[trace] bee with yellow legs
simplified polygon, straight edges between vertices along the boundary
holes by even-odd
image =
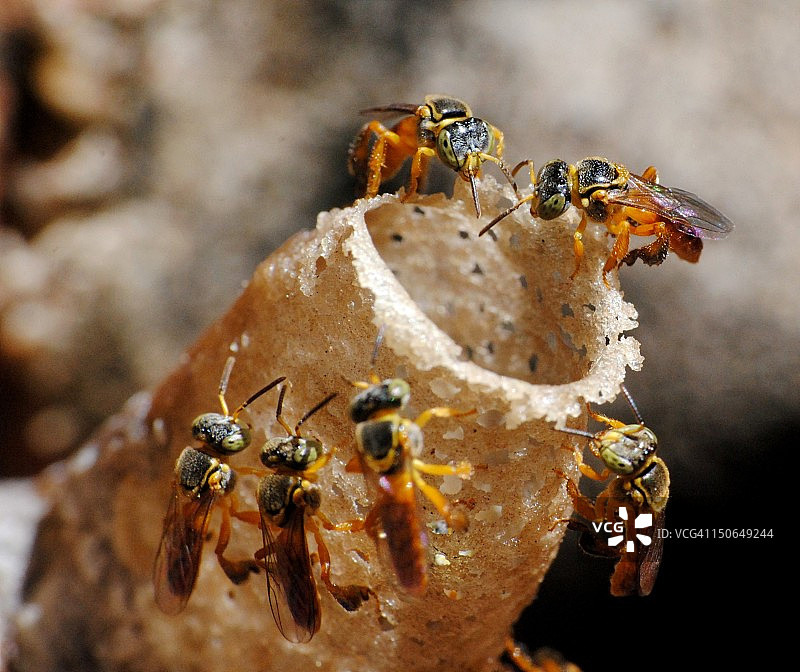
[[[286,437],[270,438],[261,449],[261,463],[274,471],[260,479],[256,494],[263,537],[263,548],[255,556],[266,570],[268,596],[271,610],[278,629],[287,640],[295,642],[308,642],[321,626],[321,607],[313,572],[312,557],[308,548],[306,533],[312,533],[317,545],[316,558],[321,566],[321,579],[332,596],[348,611],[354,611],[374,593],[368,587],[359,585],[338,586],[331,580],[331,558],[315,519],[327,530],[350,531],[363,529],[363,520],[358,520],[335,525],[321,512],[321,489],[313,483],[317,471],[330,461],[333,452],[326,452],[319,439],[299,434],[301,425],[334,398],[336,394],[329,395],[305,414],[292,429],[281,415],[286,389],[285,385],[281,390],[275,417],[287,433]]]
[[[432,503],[448,525],[457,530],[466,529],[466,517],[453,509],[448,501],[437,489],[425,482],[421,475],[456,475],[464,479],[472,477],[472,466],[466,461],[457,465],[427,464],[419,459],[423,446],[422,428],[433,418],[457,417],[472,414],[475,410],[463,411],[445,407],[428,408],[413,420],[400,415],[410,399],[410,386],[406,381],[398,378],[381,381],[373,373],[370,383],[360,382],[352,383],[363,390],[353,398],[350,405],[350,417],[356,424],[357,462],[348,462],[348,470],[363,472],[376,497],[365,521],[366,530],[386,552],[401,587],[412,594],[423,594],[427,584],[427,537],[421,520],[416,494],[417,489]]]
[[[480,219],[481,211],[475,181],[484,162],[489,161],[497,165],[517,193],[516,184],[502,160],[503,146],[503,133],[487,122],[474,116],[466,102],[444,95],[427,95],[423,105],[396,103],[362,110],[362,114],[383,113],[398,113],[407,115],[389,129],[377,119],[364,125],[351,144],[348,156],[348,169],[357,178],[366,198],[376,196],[381,184],[395,175],[408,158],[412,157],[409,185],[403,200],[413,197],[427,172],[429,160],[435,156],[471,184],[476,215]]]
[[[580,211],[581,220],[573,236],[575,267],[572,278],[578,273],[584,253],[583,236],[589,220],[604,224],[610,234],[616,236],[616,241],[603,268],[604,282],[608,272],[624,263],[631,266],[638,258],[648,265],[661,265],[670,250],[686,261],[698,262],[703,246],[702,239],[717,239],[726,237],[733,229],[732,222],[712,206],[690,192],[660,185],[655,167],[649,166],[641,176],[633,174],[624,166],[601,157],[589,157],[573,165],[559,159],[547,162],[535,176],[533,161],[520,162],[512,172],[514,176],[523,165],[528,165],[533,191],[499,215],[480,231],[481,236],[522,205],[529,203],[532,217],[549,220],[559,217],[572,205]],[[630,235],[656,237],[653,242],[629,252]]]
[[[619,559],[611,578],[611,595],[625,596],[637,593],[643,597],[653,590],[663,551],[662,529],[665,509],[669,495],[670,476],[665,463],[656,455],[657,439],[653,431],[645,425],[628,390],[623,385],[622,390],[636,417],[638,424],[627,425],[588,409],[592,418],[605,424],[607,428],[594,434],[569,428],[560,431],[590,438],[590,452],[605,465],[600,472],[584,462],[579,449],[574,450],[580,472],[595,481],[611,481],[594,500],[580,493],[577,485],[560,472],[567,481],[567,491],[580,518],[567,521],[570,528],[581,532],[579,545],[588,554]],[[625,532],[616,538],[603,538],[601,531]],[[648,519],[652,523],[648,535],[637,532]]]
[[[254,394],[229,414],[225,396],[230,375],[235,359],[231,357],[227,360],[219,385],[219,397],[222,413],[206,413],[199,416],[192,422],[192,433],[201,448],[185,447],[175,463],[173,490],[164,523],[164,528],[155,560],[153,578],[156,603],[166,614],[176,614],[183,610],[194,589],[211,514],[215,508],[220,507],[222,517],[215,553],[220,566],[231,581],[236,584],[243,582],[251,573],[259,570],[252,559],[232,561],[223,556],[230,540],[232,517],[241,517],[235,492],[236,472],[220,457],[239,453],[250,445],[252,434],[250,427],[239,421],[240,414],[254,401],[283,381],[284,377],[277,378]]]

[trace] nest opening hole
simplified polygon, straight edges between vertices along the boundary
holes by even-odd
[[[574,301],[574,291],[567,273],[557,273],[563,263],[572,264],[571,248],[564,253],[559,248],[566,237],[522,230],[502,233],[494,240],[488,236],[478,237],[478,233],[492,215],[487,212],[480,221],[464,204],[437,196],[410,203],[388,203],[366,213],[366,224],[377,250],[397,280],[428,318],[462,347],[462,357],[492,371],[536,384],[562,384],[582,378],[590,365],[580,335],[591,330],[582,320],[592,315]]]

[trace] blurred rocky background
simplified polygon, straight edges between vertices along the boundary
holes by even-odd
[[[659,268],[622,268],[621,286],[639,311],[644,370],[628,377],[628,385],[657,436],[673,477],[667,529],[721,530],[774,529],[773,539],[681,539],[667,542],[659,582],[649,599],[609,597],[610,564],[578,554],[569,536],[538,598],[519,623],[516,635],[533,647],[552,646],[589,670],[629,660],[656,670],[700,666],[688,647],[698,645],[717,662],[722,654],[703,643],[711,620],[731,640],[746,639],[765,667],[773,650],[751,619],[769,626],[771,597],[782,588],[777,538],[787,534],[772,514],[783,506],[789,451],[800,431],[800,344],[797,186],[800,182],[800,78],[792,55],[800,38],[800,5],[778,2],[471,1],[467,2],[212,0],[5,0],[0,6],[0,476],[5,505],[0,516],[5,533],[30,519],[34,500],[16,494],[26,478],[71,452],[134,391],[152,386],[176,364],[184,348],[230,303],[260,260],[296,229],[313,227],[316,212],[351,203],[354,188],[344,160],[349,141],[364,120],[358,109],[393,102],[421,103],[426,93],[452,93],[505,132],[507,163],[603,155],[639,171],[655,163],[664,183],[693,191],[725,212],[738,227],[728,240],[707,243],[697,266],[671,257]],[[453,174],[435,165],[428,190],[451,189]],[[630,411],[619,403],[602,411],[628,421]],[[6,581],[0,596],[12,604],[14,588]]]

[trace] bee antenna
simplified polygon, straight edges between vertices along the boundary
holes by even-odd
[[[236,360],[235,356],[231,355],[226,361],[220,381],[219,386],[219,394],[223,395],[226,393],[231,373]]]
[[[512,187],[518,199],[520,198],[518,186],[512,175],[509,171],[504,162],[498,160],[497,164],[500,169]]]
[[[621,390],[634,413],[638,422],[643,425],[645,424],[640,413],[638,408],[632,396],[629,391],[624,384],[621,384]]]
[[[338,393],[334,393],[336,392],[330,394],[317,404],[311,409],[299,420],[295,426],[294,434],[298,437],[298,431],[300,426],[310,417],[315,413],[325,406],[336,397]]]
[[[595,435],[587,431],[573,428],[566,427],[564,428],[557,428],[557,431],[570,434],[586,437],[591,439],[595,439]]]
[[[513,205],[501,213],[488,224],[482,228],[478,235],[482,236],[497,224],[521,206],[532,199],[529,198],[523,198]]]
[[[287,385],[281,386],[278,402],[276,408],[276,419],[278,423],[282,426],[289,436],[293,435],[290,427],[287,423],[283,418],[282,413],[284,399],[287,391]]]
[[[235,410],[232,416],[235,423],[238,417],[238,416],[246,407],[287,378],[283,376],[274,380],[262,388],[252,395]],[[231,361],[232,357],[228,360]]]
[[[225,397],[232,369],[235,363],[235,356],[229,356],[223,369],[223,372],[219,384],[218,391],[218,395],[224,416],[228,416],[228,409]]]
[[[379,328],[375,341],[374,346],[371,357],[370,362],[371,367],[374,368],[378,357],[379,350],[383,342],[386,324],[384,322]]]

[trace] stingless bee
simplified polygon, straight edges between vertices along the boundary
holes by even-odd
[[[241,583],[258,568],[252,560],[231,561],[224,556],[231,535],[231,516],[239,517],[235,494],[236,472],[219,457],[208,454],[206,450],[222,455],[236,454],[248,447],[251,441],[251,428],[239,422],[239,416],[245,408],[285,379],[281,377],[274,380],[254,394],[229,414],[225,396],[229,378],[235,359],[231,357],[227,360],[219,385],[219,397],[222,413],[206,413],[199,416],[192,422],[192,434],[201,445],[201,450],[191,447],[184,448],[175,464],[173,490],[164,523],[163,531],[155,560],[153,576],[156,603],[166,614],[176,614],[183,610],[191,595],[198,575],[204,542],[212,511],[219,505],[222,517],[215,553],[220,566],[233,583]]]
[[[400,585],[411,594],[422,594],[427,584],[427,537],[421,520],[416,493],[417,489],[432,503],[448,525],[458,530],[466,529],[466,520],[455,512],[445,497],[435,488],[424,481],[421,474],[438,475],[456,475],[464,479],[471,478],[472,466],[466,461],[457,465],[427,464],[419,459],[423,446],[422,428],[433,418],[457,417],[473,413],[444,407],[428,408],[413,421],[400,415],[410,399],[410,386],[406,381],[398,378],[381,381],[373,374],[371,383],[359,382],[353,384],[363,390],[352,399],[350,406],[351,419],[356,423],[356,438],[359,464],[349,463],[348,470],[363,472],[374,494],[374,503],[367,516],[364,525],[379,547],[385,549]]]
[[[580,472],[594,480],[605,481],[611,479],[603,491],[594,499],[581,494],[576,484],[567,478],[567,491],[580,518],[567,521],[570,528],[581,532],[579,545],[588,554],[619,558],[611,578],[611,594],[617,596],[648,595],[653,589],[662,556],[664,512],[669,495],[670,476],[664,461],[656,455],[657,439],[653,431],[646,427],[627,389],[623,385],[622,390],[635,414],[639,424],[628,425],[589,410],[590,417],[607,425],[605,429],[593,434],[570,428],[560,430],[589,438],[591,451],[605,466],[599,473],[583,461],[579,449],[574,450]],[[605,529],[625,533],[605,539],[600,532]]]
[[[321,579],[333,597],[348,611],[355,611],[374,592],[366,586],[354,585],[341,586],[334,584],[331,578],[331,558],[315,519],[327,530],[350,531],[364,528],[362,520],[335,525],[321,512],[321,489],[314,483],[315,473],[329,461],[332,453],[326,451],[318,439],[299,434],[301,425],[334,398],[336,394],[329,395],[305,414],[292,429],[281,415],[286,389],[285,385],[281,390],[276,413],[277,422],[287,431],[287,437],[270,438],[261,449],[261,462],[275,472],[262,477],[256,490],[264,548],[255,556],[265,566],[270,607],[279,632],[290,642],[308,642],[321,626],[321,609],[306,535],[309,531],[314,537],[317,547],[316,555],[321,567]]]
[[[497,165],[517,193],[516,184],[502,160],[503,146],[503,133],[487,122],[474,116],[466,102],[445,95],[427,95],[423,105],[396,103],[362,110],[362,114],[383,113],[400,113],[406,116],[389,129],[376,119],[364,125],[351,144],[348,155],[349,172],[356,177],[368,198],[376,195],[381,184],[396,174],[407,159],[413,156],[409,185],[403,200],[413,197],[416,193],[420,182],[426,174],[430,158],[436,156],[465,180],[470,182],[476,214],[480,219],[481,212],[475,180],[483,162],[489,161]]]
[[[603,280],[609,272],[623,263],[631,265],[639,258],[648,265],[660,265],[671,250],[684,260],[698,262],[703,246],[702,239],[724,239],[733,229],[732,222],[712,206],[690,192],[660,185],[655,167],[649,166],[641,176],[633,174],[624,166],[601,157],[589,157],[573,165],[559,159],[547,162],[535,176],[533,161],[522,162],[513,169],[512,176],[524,165],[528,165],[533,191],[499,215],[480,231],[481,236],[523,204],[530,203],[531,216],[549,221],[563,214],[571,204],[580,210],[581,220],[574,234],[575,276],[579,269],[584,252],[583,235],[589,220],[604,224],[610,234],[616,236],[616,241],[603,268]],[[642,247],[629,251],[630,235],[655,237],[655,241]]]

